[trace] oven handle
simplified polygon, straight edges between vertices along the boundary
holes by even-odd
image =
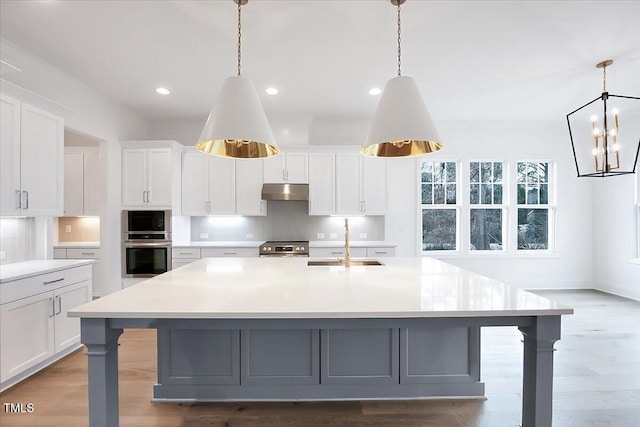
[[[136,242],[127,241],[123,242],[123,247],[127,248],[138,247],[165,247],[169,248],[172,246],[171,242]]]

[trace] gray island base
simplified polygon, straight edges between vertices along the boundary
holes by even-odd
[[[149,328],[158,330],[158,381],[153,390],[153,401],[222,401],[391,399],[445,397],[481,397],[485,394],[480,375],[480,331],[483,327],[516,326],[524,335],[522,427],[552,427],[553,345],[560,337],[561,314],[571,314],[573,309],[513,287],[431,259],[390,259],[384,267],[345,270],[315,269],[312,275],[301,259],[275,260],[253,259],[224,260],[204,259],[76,308],[69,313],[81,318],[82,341],[87,347],[89,370],[89,426],[118,427],[118,338],[125,328]]]

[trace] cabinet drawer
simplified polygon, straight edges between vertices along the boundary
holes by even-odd
[[[310,248],[310,257],[321,257],[325,258],[344,257],[345,255],[345,247],[334,247],[332,248],[328,247],[326,248]],[[352,257],[367,257],[366,248],[359,247],[357,248],[351,247],[350,252]]]
[[[2,298],[0,301],[3,304],[62,287],[86,280],[91,280],[92,272],[90,265],[86,265],[33,276],[26,278],[8,282],[1,284],[2,288]]]
[[[367,257],[394,257],[395,255],[395,248],[391,247],[370,247],[368,248],[367,249]]]
[[[205,248],[201,249],[201,254],[202,258],[211,257],[259,257],[259,251],[257,247],[255,248]]]
[[[67,248],[67,259],[100,259],[100,249],[78,248]]]
[[[53,254],[53,258],[56,259],[66,259],[67,257],[67,249],[65,248],[54,248]]]
[[[199,259],[201,255],[200,248],[172,248],[172,258],[177,259]]]
[[[172,268],[170,269],[174,270],[178,268],[191,263],[197,261],[197,259],[179,259],[173,258],[172,261]]]

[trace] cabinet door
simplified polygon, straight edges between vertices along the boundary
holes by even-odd
[[[362,177],[362,199],[364,203],[364,212],[368,215],[385,215],[386,211],[386,159],[382,158],[368,157],[363,156],[361,159],[363,168]]]
[[[54,303],[53,292],[47,292],[8,303],[0,306],[0,381],[3,382],[48,358],[54,354]]]
[[[61,351],[76,343],[80,342],[80,318],[71,318],[67,316],[67,311],[78,306],[91,301],[91,281],[86,280],[75,284],[55,290],[55,322],[55,352]]]
[[[285,178],[286,182],[291,183],[308,183],[308,153],[286,153]]]
[[[282,152],[281,154],[263,159],[263,177],[264,183],[281,183],[285,182],[285,159],[286,155]]]
[[[64,153],[64,216],[77,216],[84,215],[84,155],[81,153]]]
[[[20,181],[23,192],[26,191],[26,196],[23,200],[23,215],[30,216],[61,216],[64,210],[63,206],[64,202],[63,196],[64,130],[63,120],[59,117],[23,103],[21,107],[21,131],[20,136],[21,176]]]
[[[5,216],[20,215],[19,200],[21,196],[20,177],[20,102],[8,97],[2,96],[0,99],[0,215]]]
[[[213,157],[209,159],[209,200],[211,200],[211,213],[217,215],[234,215],[236,210],[235,204],[236,200],[235,179],[235,160],[226,158]]]
[[[84,173],[83,177],[84,181],[84,215],[93,216],[99,216],[102,203],[105,197],[101,181],[101,171],[100,158],[98,153],[85,153],[83,158],[84,168]]]
[[[182,160],[182,214],[190,216],[205,216],[209,214],[208,181],[208,177],[209,157],[200,153],[184,153]]]
[[[238,159],[236,162],[236,210],[237,215],[259,216],[263,216],[267,214],[266,203],[261,197],[263,181],[263,161],[254,159],[250,160]]]
[[[336,214],[343,215],[363,215],[363,203],[361,203],[361,169],[360,154],[350,154],[336,154]]]
[[[309,215],[330,215],[335,214],[335,165],[334,154],[330,153],[314,153],[309,155]]]
[[[123,174],[123,206],[128,207],[142,207],[146,206],[147,177],[147,149],[123,149],[123,162],[122,166]]]
[[[148,167],[147,198],[148,206],[171,208],[172,200],[172,185],[171,158],[172,154],[171,149],[165,148],[148,149]]]

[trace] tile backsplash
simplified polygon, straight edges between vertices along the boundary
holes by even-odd
[[[33,258],[35,252],[33,242],[35,223],[34,218],[0,218],[0,264],[5,264],[29,260]]]
[[[60,217],[58,220],[58,242],[100,242],[100,217]]]
[[[344,216],[308,216],[308,201],[269,201],[267,209],[268,215],[263,217],[244,217],[240,216],[220,217],[191,217],[191,241],[233,241],[258,240],[344,240]],[[384,216],[370,216],[368,217],[350,217],[349,223],[351,240],[384,240]],[[324,239],[318,238],[318,233],[324,233]]]

